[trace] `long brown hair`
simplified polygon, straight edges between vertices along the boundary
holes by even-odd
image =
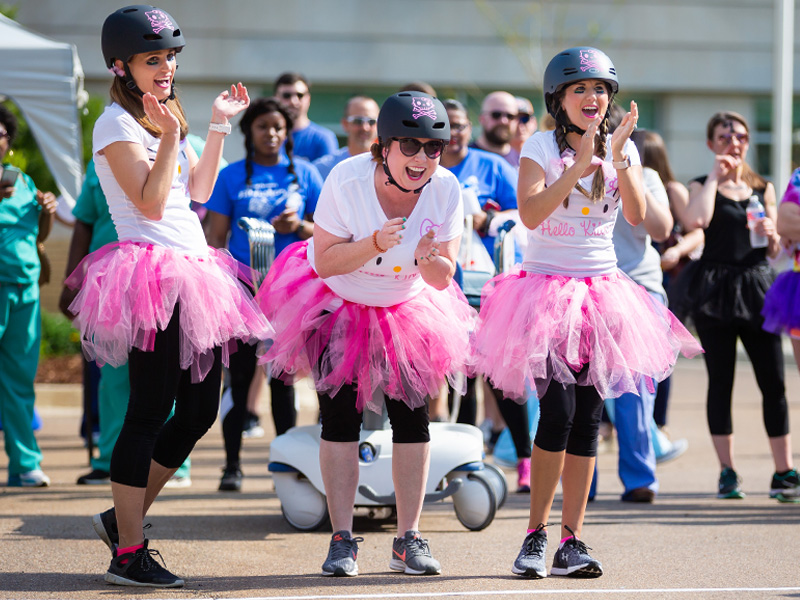
[[[731,111],[723,111],[717,113],[712,116],[707,125],[707,141],[712,142],[715,129],[720,125],[729,124],[732,120],[741,124],[749,135],[750,129],[745,118],[741,114]],[[755,172],[746,161],[743,164],[742,178],[747,185],[756,190],[764,190],[767,186],[767,180]]]
[[[110,97],[135,119],[148,133],[160,139],[162,131],[151,122],[145,113],[141,97],[134,91],[128,88],[121,77],[115,76],[110,89]],[[184,139],[189,130],[187,121],[181,104],[177,96],[168,100],[164,104],[176,117],[180,124],[180,138]]]
[[[635,130],[631,136],[634,140],[638,148],[641,148],[641,155],[642,165],[654,169],[659,175],[661,180],[664,185],[676,180],[674,173],[671,167],[663,139],[657,132],[650,130]],[[638,139],[635,139],[638,133],[642,136]]]

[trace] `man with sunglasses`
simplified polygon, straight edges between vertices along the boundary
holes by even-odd
[[[377,120],[379,108],[374,99],[364,96],[354,96],[347,101],[344,116],[341,121],[342,128],[347,133],[347,145],[312,162],[318,169],[324,180],[336,164],[348,158],[369,151],[372,144],[377,139]]]
[[[292,131],[293,147],[293,156],[304,158],[312,162],[320,157],[335,152],[338,148],[338,141],[334,132],[310,120],[308,114],[311,99],[309,82],[302,74],[294,72],[285,72],[276,79],[274,85],[275,95],[279,102],[289,111],[293,118],[294,126]]]
[[[519,164],[519,152],[512,147],[511,142],[516,135],[519,116],[516,98],[506,91],[496,91],[487,95],[482,104],[479,120],[482,129],[481,133],[471,146],[483,150],[500,155],[510,164],[517,168]]]

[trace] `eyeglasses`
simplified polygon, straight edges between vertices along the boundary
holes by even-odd
[[[521,124],[526,124],[531,120],[532,116],[531,114],[520,112],[517,116],[518,119]]]
[[[408,157],[416,156],[423,147],[427,158],[436,159],[441,155],[444,149],[445,145],[442,140],[434,140],[423,143],[414,138],[392,138],[397,141],[401,152]]]
[[[377,119],[364,116],[349,116],[345,119],[348,123],[353,124],[357,126],[362,126],[366,124],[373,128],[377,123]]]
[[[744,144],[748,143],[750,138],[748,133],[727,133],[719,135],[717,140],[724,142],[726,146],[731,144],[734,138],[737,140],[739,144]]]
[[[296,96],[300,101],[306,96],[306,92],[289,91],[281,93],[281,98],[285,100],[289,100]]]
[[[455,124],[451,123],[451,132],[453,132],[460,133],[464,131],[469,127],[468,123]]]
[[[489,114],[493,120],[499,120],[504,117],[510,121],[516,120],[519,116],[519,114],[514,114],[502,111],[491,111],[487,114]]]

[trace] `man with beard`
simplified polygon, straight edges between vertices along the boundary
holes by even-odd
[[[345,109],[345,113],[341,121],[342,128],[347,133],[347,145],[330,154],[321,157],[313,162],[324,179],[338,163],[352,156],[369,151],[372,144],[377,138],[377,120],[379,108],[374,99],[363,96],[354,96],[348,100]]]
[[[308,116],[310,104],[310,83],[301,73],[287,72],[280,75],[275,82],[275,96],[291,115],[294,122],[292,133],[293,145],[293,157],[301,157],[313,161],[325,155],[338,151],[338,141],[334,132],[311,121]]]
[[[504,91],[496,91],[487,95],[482,104],[479,120],[483,131],[471,146],[500,155],[514,167],[519,167],[519,152],[511,146],[511,142],[515,135],[517,130],[519,112],[516,99],[513,95]]]

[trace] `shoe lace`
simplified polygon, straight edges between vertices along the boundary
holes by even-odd
[[[431,556],[428,540],[418,537],[413,537],[411,538],[404,538],[409,558],[416,556]]]
[[[342,538],[338,540],[332,540],[330,544],[330,549],[329,556],[331,560],[336,560],[351,557],[353,551],[357,552],[359,543],[364,541],[363,537],[349,538]]]
[[[157,561],[153,558],[158,558],[165,569],[166,569],[166,564],[164,558],[157,549],[151,549],[146,545],[135,554],[140,555],[139,562],[140,566],[143,571],[157,570],[161,568]]]
[[[529,556],[532,555],[538,555],[542,553],[544,549],[547,540],[546,535],[532,535],[538,533],[543,533],[547,525],[540,523],[532,533],[525,538],[524,544],[525,554]]]
[[[567,541],[566,544],[570,544],[580,552],[588,555],[588,550],[591,550],[592,548],[587,546],[583,541],[577,538],[574,532],[570,527],[565,525],[565,529],[572,535],[572,539]]]

